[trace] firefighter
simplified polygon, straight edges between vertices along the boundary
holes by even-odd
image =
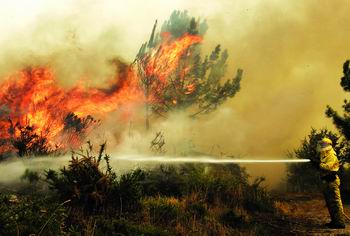
[[[320,172],[320,176],[322,183],[322,188],[328,210],[331,218],[331,222],[326,224],[327,228],[338,229],[345,228],[345,224],[343,207],[339,188],[340,184],[340,180],[337,174],[339,167],[339,162],[335,152],[332,146],[332,141],[328,138],[323,138],[318,144],[318,149],[320,156],[320,162],[319,166]]]

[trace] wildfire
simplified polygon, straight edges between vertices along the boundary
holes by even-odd
[[[0,83],[0,154],[17,151],[21,149],[36,148],[36,144],[45,144],[47,149],[58,147],[64,149],[70,147],[76,147],[80,146],[89,130],[98,122],[92,117],[104,118],[109,113],[116,110],[124,104],[144,102],[145,94],[141,87],[140,78],[134,66],[122,65],[118,62],[119,74],[113,80],[109,82],[110,86],[106,89],[98,88],[85,88],[83,81],[68,89],[60,86],[55,79],[54,68],[42,67],[30,68],[14,73]],[[202,37],[196,35],[184,34],[181,38],[174,39],[168,34],[164,34],[160,45],[144,58],[146,76],[155,78],[165,86],[170,76],[178,67],[181,57],[189,53],[188,47],[202,41]],[[190,94],[196,89],[195,85],[186,83],[185,94]],[[182,70],[184,76],[189,70],[188,66]],[[175,98],[172,103],[177,104]]]
[[[196,88],[195,84],[190,84],[186,86],[186,89],[185,94],[189,95],[190,94],[194,92]]]
[[[191,35],[186,33],[181,37],[175,40],[172,40],[170,34],[163,34],[162,44],[155,50],[153,52],[150,56],[147,61],[147,65],[145,70],[146,76],[150,77],[154,76],[159,79],[162,83],[166,84],[169,76],[177,67],[180,59],[191,45],[198,43],[202,41],[202,37],[195,35]]]
[[[199,35],[193,35],[185,32],[181,37],[175,37],[171,35],[171,33],[166,32],[161,34],[161,38],[157,45],[151,48],[139,58],[138,65],[142,69],[140,74],[147,92],[146,97],[146,103],[157,105],[174,106],[181,106],[182,101],[176,94],[192,95],[197,88],[197,79],[190,75],[192,69],[193,63],[190,58],[193,52],[191,46],[194,46],[202,42],[202,37]],[[158,113],[160,110],[158,106]]]
[[[58,144],[58,140],[60,136],[69,137],[70,146],[80,145],[82,140],[80,136],[91,127],[91,124],[97,122],[90,117],[96,115],[101,118],[108,113],[117,109],[121,105],[125,103],[138,101],[142,99],[142,93],[138,85],[137,79],[133,71],[129,68],[124,69],[115,80],[110,88],[106,89],[92,88],[85,88],[80,84],[69,89],[64,89],[57,84],[52,70],[48,68],[43,67],[41,68],[32,68],[15,73],[6,80],[0,84],[0,137],[2,144],[0,152],[12,151],[12,146],[15,141],[23,138],[23,127],[30,127],[33,131],[31,135],[43,136],[48,141],[50,146],[57,145],[65,145],[64,143]]]

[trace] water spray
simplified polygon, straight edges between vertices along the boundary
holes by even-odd
[[[242,163],[246,164],[251,163],[251,164],[256,163],[303,163],[310,162],[310,159],[227,159],[229,158],[221,159],[209,157],[200,157],[196,158],[192,157],[179,157],[159,156],[155,156],[157,157],[151,156],[147,157],[143,156],[118,156],[115,160],[135,162],[149,162],[172,163],[198,163],[221,164],[238,164]]]
[[[211,164],[258,164],[299,163],[311,162],[309,159],[269,159],[257,158],[247,159],[229,158],[227,157],[222,159],[210,156],[188,157],[183,156],[179,157],[165,156],[156,156],[130,155],[121,155],[115,154],[111,160],[111,164],[120,167],[120,164],[115,162],[143,163],[164,164],[196,163]],[[35,170],[35,171],[47,169],[52,169],[57,170],[68,164],[71,156],[63,156],[54,158],[42,157],[38,157],[30,159],[15,159],[2,162],[0,169],[0,183],[18,181],[26,169]]]

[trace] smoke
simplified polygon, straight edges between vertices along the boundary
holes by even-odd
[[[350,3],[342,1],[335,1],[320,8],[318,1],[290,1],[286,2],[266,1],[257,5],[254,17],[246,27],[246,31],[238,36],[219,33],[216,27],[216,35],[228,44],[237,64],[245,69],[245,77],[242,86],[242,92],[227,105],[235,108],[236,114],[248,124],[254,124],[251,129],[246,130],[247,138],[244,146],[253,154],[275,155],[296,146],[301,138],[307,134],[311,126],[332,128],[332,123],[323,116],[326,104],[339,107],[345,95],[338,84],[342,71],[342,64],[349,55],[346,39],[350,36],[348,31],[343,29],[348,27],[346,21]],[[345,8],[338,8],[339,4]]]
[[[153,121],[152,132],[146,134],[142,130],[142,110],[129,124],[121,123],[111,118],[102,126],[103,134],[96,131],[95,135],[110,142],[112,147],[121,153],[140,152],[147,152],[155,131],[163,131],[165,138],[167,152],[177,154],[191,148],[210,155],[232,155],[245,157],[264,156],[278,157],[284,156],[286,151],[295,148],[303,137],[309,132],[311,126],[318,128],[326,127],[332,129],[333,125],[323,114],[327,104],[339,109],[345,96],[339,85],[342,64],[350,55],[349,43],[350,33],[348,19],[350,4],[347,0],[337,0],[320,3],[315,0],[278,1],[246,0],[239,1],[223,0],[218,1],[200,0],[188,1],[184,0],[168,1],[161,0],[101,1],[72,1],[68,0],[55,2],[40,0],[27,2],[20,0],[3,3],[0,12],[0,27],[2,31],[0,42],[2,50],[0,57],[0,77],[4,78],[13,71],[31,65],[48,65],[52,67],[63,85],[68,86],[82,78],[88,78],[91,84],[102,84],[115,72],[108,61],[118,56],[126,61],[132,61],[142,43],[148,38],[155,19],[161,22],[169,17],[174,9],[187,9],[191,15],[207,19],[209,27],[204,43],[204,49],[207,53],[218,43],[228,49],[230,62],[227,77],[232,76],[238,67],[244,69],[241,92],[214,113],[195,120],[189,118],[183,114],[171,114],[167,120]],[[277,183],[286,171],[283,167],[274,165],[270,167],[249,167],[248,171],[252,174],[265,174],[272,183]],[[114,130],[123,130],[122,136],[115,137]],[[6,112],[6,108],[1,108],[1,114]]]

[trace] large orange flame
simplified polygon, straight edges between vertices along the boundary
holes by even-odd
[[[171,36],[166,32],[163,36],[162,42],[158,48],[151,53],[150,58],[148,57],[146,69],[145,67],[146,76],[150,77],[154,76],[158,78],[162,83],[167,83],[167,80],[170,74],[174,72],[178,65],[180,59],[191,45],[198,43],[202,41],[202,37],[185,33],[184,35],[179,38],[175,40],[171,40]]]
[[[13,74],[5,81],[0,84],[0,137],[3,143],[0,150],[5,151],[11,151],[11,141],[17,138],[21,134],[16,130],[12,130],[15,124],[25,125],[32,127],[37,135],[44,135],[47,140],[52,144],[56,144],[57,138],[65,132],[73,134],[81,130],[70,130],[66,123],[69,122],[69,115],[72,114],[77,117],[83,118],[90,115],[95,116],[102,117],[108,113],[116,110],[121,105],[132,102],[142,101],[142,92],[139,88],[137,78],[132,70],[129,68],[124,69],[115,80],[110,88],[106,89],[92,88],[83,88],[82,83],[69,89],[64,89],[57,84],[52,70],[48,68],[33,68],[21,71]],[[72,139],[78,142],[76,145],[80,144],[78,139]],[[75,142],[70,144],[74,146]]]
[[[83,86],[83,81],[68,89],[60,86],[56,81],[53,68],[41,67],[30,68],[14,73],[0,83],[0,153],[16,151],[14,145],[14,141],[23,138],[27,138],[23,132],[23,127],[29,127],[29,131],[39,136],[44,136],[50,146],[55,147],[59,146],[64,148],[80,146],[85,132],[96,121],[90,116],[102,118],[126,104],[144,102],[144,92],[140,85],[140,79],[133,66],[119,65],[119,75],[111,81],[109,87],[104,89],[98,88],[87,88]],[[181,37],[173,40],[170,35],[164,35],[161,44],[148,56],[145,70],[146,76],[152,76],[165,85],[169,76],[177,69],[180,59],[191,45],[201,42],[201,36],[185,34]],[[186,93],[191,93],[195,90],[195,86],[188,85]],[[63,140],[69,138],[69,141]]]

